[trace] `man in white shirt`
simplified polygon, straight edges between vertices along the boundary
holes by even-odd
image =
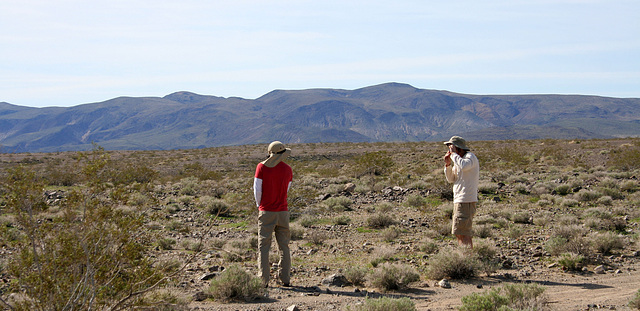
[[[472,235],[472,221],[476,211],[476,205],[478,200],[477,195],[479,180],[479,162],[476,156],[470,152],[465,140],[459,136],[454,136],[448,141],[443,143],[450,148],[444,157],[445,166],[444,171],[446,178],[449,183],[453,183],[454,205],[454,209],[452,219],[452,234],[456,235],[459,245],[467,246],[473,248]]]

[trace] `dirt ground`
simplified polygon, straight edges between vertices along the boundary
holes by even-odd
[[[630,310],[627,306],[630,300],[640,287],[640,258],[634,258],[631,264],[618,273],[595,274],[591,272],[581,273],[567,273],[559,271],[541,271],[524,278],[513,278],[513,270],[501,270],[493,276],[451,281],[452,288],[446,289],[437,286],[435,281],[423,281],[402,292],[385,293],[385,296],[395,298],[408,297],[415,303],[417,310],[434,311],[455,310],[462,305],[461,297],[474,293],[480,293],[508,282],[538,283],[546,288],[545,295],[551,310],[565,311],[586,310]],[[338,288],[323,286],[294,286],[290,288],[276,287],[269,289],[267,298],[250,303],[238,303],[220,304],[209,301],[192,303],[189,307],[193,310],[218,310],[222,311],[241,310],[245,311],[256,310],[283,310],[295,304],[300,310],[343,310],[348,306],[354,306],[363,301],[367,295],[373,298],[380,297],[381,294],[370,289],[357,289],[353,287]]]

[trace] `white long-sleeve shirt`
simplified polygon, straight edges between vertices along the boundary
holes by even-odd
[[[468,152],[462,157],[455,153],[451,153],[450,157],[453,165],[445,166],[444,171],[446,178],[449,183],[453,183],[454,203],[469,203],[478,201],[477,196],[479,180],[479,162],[476,156],[472,152]]]

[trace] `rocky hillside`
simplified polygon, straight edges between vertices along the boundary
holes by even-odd
[[[388,83],[354,90],[316,89],[290,91],[276,90],[256,99],[226,98],[183,92],[177,92],[161,98],[153,97],[136,98],[122,97],[102,102],[69,107],[32,108],[0,103],[0,145],[3,152],[46,152],[90,149],[93,142],[107,149],[139,150],[193,148],[263,143],[276,139],[290,143],[335,142],[416,141],[442,140],[456,134],[475,140],[553,138],[591,138],[636,137],[640,135],[640,99],[629,99],[574,95],[469,95],[442,91],[418,89],[406,84]]]

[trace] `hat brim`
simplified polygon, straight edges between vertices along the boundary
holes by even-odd
[[[462,149],[468,151],[471,149],[465,146],[461,146],[455,143],[450,141],[446,141],[446,142],[443,143],[448,146],[449,145],[453,145],[460,149]]]
[[[277,153],[272,153],[267,160],[266,160],[262,162],[265,166],[270,167],[274,167],[279,163],[288,157],[291,153],[291,149],[287,148],[285,148],[285,152],[279,154]]]

